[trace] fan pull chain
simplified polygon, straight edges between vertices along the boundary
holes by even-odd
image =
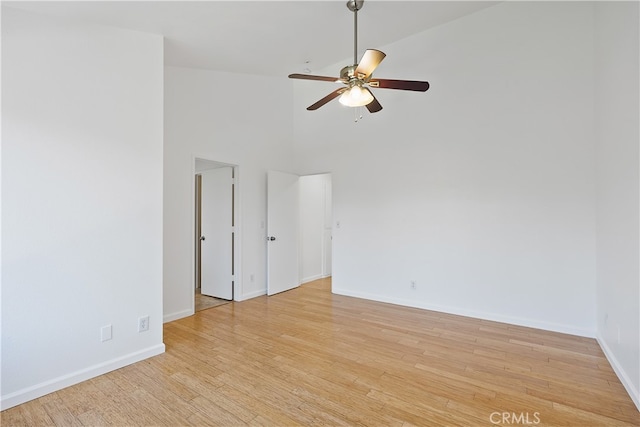
[[[361,107],[355,107],[354,109],[353,107],[354,113],[354,122],[356,123],[363,118],[363,108]]]

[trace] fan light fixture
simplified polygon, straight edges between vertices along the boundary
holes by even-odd
[[[354,85],[340,96],[339,101],[342,105],[349,107],[359,107],[367,105],[373,101],[374,99],[373,95],[367,90],[358,85]]]

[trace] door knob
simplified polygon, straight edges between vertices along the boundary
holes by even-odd
[[[201,241],[205,241],[205,236],[201,236],[200,239]]]
[[[276,239],[276,237],[272,236],[268,237],[268,240],[271,241],[275,241]]]

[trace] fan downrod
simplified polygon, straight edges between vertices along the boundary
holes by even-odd
[[[358,28],[357,24],[358,22],[357,18],[358,12],[363,6],[365,0],[348,0],[346,4],[347,8],[354,13],[354,60],[353,64],[356,65],[357,63],[357,34]]]

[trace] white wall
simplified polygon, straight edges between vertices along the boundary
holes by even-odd
[[[300,177],[300,269],[300,282],[304,283],[330,275],[326,270],[327,261],[330,266],[330,260],[324,259],[331,254],[331,242],[330,238],[331,228],[331,174],[317,174]]]
[[[83,25],[2,8],[2,380],[2,409],[164,351],[162,335],[162,117],[163,42],[161,37],[104,27]],[[138,316],[150,315],[150,331],[137,333]],[[113,340],[101,342],[101,327],[112,324]]]
[[[640,13],[637,2],[596,3],[596,80],[595,125],[596,131],[597,189],[597,335],[601,345],[640,410],[640,328],[639,203],[640,180],[639,169],[640,114],[639,105],[639,28]]]
[[[333,292],[589,336],[595,336],[595,248],[593,94],[593,6],[587,3],[506,2],[387,46],[377,46],[388,55],[375,74],[379,77],[429,80],[432,88],[426,93],[374,90],[385,109],[354,124],[352,111],[334,102],[313,113],[304,108],[332,90],[330,83],[295,81],[294,131],[299,174],[332,171],[334,212]],[[417,281],[416,290],[411,289],[410,281]],[[337,73],[342,64],[327,72]]]
[[[240,198],[239,241],[241,248],[241,259],[235,261],[238,273],[235,299],[240,300],[264,294],[266,289],[266,174],[269,169],[290,172],[292,161],[292,89],[286,76],[273,78],[172,67],[165,67],[164,212],[164,317],[166,321],[193,314],[193,181],[193,163],[195,157],[234,165],[238,165],[238,182],[236,195]]]

